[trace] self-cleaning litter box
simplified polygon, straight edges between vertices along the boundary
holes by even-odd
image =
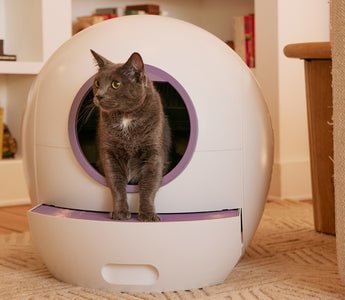
[[[100,23],[81,32],[62,45],[45,64],[31,88],[23,125],[24,164],[31,200],[37,206],[28,212],[33,241],[49,270],[57,278],[63,281],[92,288],[101,288],[120,291],[161,291],[197,288],[222,282],[239,260],[254,234],[262,214],[270,181],[273,151],[273,140],[270,119],[263,97],[254,76],[241,59],[223,42],[208,32],[194,25],[175,19],[157,16],[125,16]],[[134,217],[127,221],[116,221],[109,218],[112,200],[110,192],[97,165],[96,135],[97,111],[90,109],[93,78],[97,70],[89,49],[93,49],[113,62],[125,62],[132,52],[139,52],[143,58],[146,71],[160,93],[173,132],[172,169],[165,175],[155,200],[156,210],[163,220],[155,223],[140,222],[135,219],[139,197],[136,185],[127,185],[128,199]]]

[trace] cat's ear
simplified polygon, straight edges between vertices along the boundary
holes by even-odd
[[[142,80],[144,76],[144,64],[142,58],[140,54],[136,52],[134,52],[123,66],[124,69],[127,70],[126,73],[130,78],[131,79],[133,79],[138,82]]]
[[[133,68],[136,72],[140,72],[144,71],[144,64],[142,58],[140,54],[136,52],[134,52],[130,57],[126,63],[124,64]]]
[[[95,50],[90,49],[90,50],[92,54],[95,59],[96,62],[100,69],[101,68],[102,68],[106,66],[107,65],[112,64],[112,62],[108,60],[99,54],[94,51]]]

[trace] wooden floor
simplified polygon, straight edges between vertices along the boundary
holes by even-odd
[[[29,231],[29,226],[27,216],[26,214],[28,210],[33,206],[29,205],[21,205],[23,206],[0,207],[0,234],[8,234],[13,233],[24,232]]]

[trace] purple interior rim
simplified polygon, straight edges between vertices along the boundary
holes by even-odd
[[[186,151],[181,159],[175,167],[167,174],[163,177],[161,185],[165,185],[173,180],[186,168],[192,157],[196,147],[198,131],[198,125],[196,113],[193,103],[188,94],[181,84],[174,78],[163,70],[150,65],[145,65],[145,70],[151,80],[154,81],[168,82],[173,86],[180,95],[184,102],[188,112],[190,123],[190,136]],[[68,127],[69,137],[72,150],[79,163],[86,172],[94,179],[102,185],[106,185],[105,179],[88,161],[84,155],[79,144],[76,127],[76,119],[81,103],[84,99],[85,95],[89,92],[92,87],[95,75],[94,75],[85,82],[78,92],[72,104],[69,116]],[[138,185],[127,185],[127,193],[133,193],[138,192]]]
[[[62,208],[44,204],[42,204],[30,210],[31,212],[50,216],[61,217],[70,219],[89,220],[97,221],[120,222],[139,222],[136,217],[137,214],[132,214],[132,216],[129,220],[125,220],[119,221],[110,219],[109,213],[105,212],[98,212],[78,210]],[[238,217],[239,215],[239,209],[234,209],[230,210],[226,210],[210,212],[181,213],[159,214],[162,222],[194,221],[210,220],[227,218]]]

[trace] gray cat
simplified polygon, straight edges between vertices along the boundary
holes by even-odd
[[[128,182],[135,182],[139,185],[140,200],[138,220],[143,221],[160,221],[160,217],[155,212],[154,200],[156,193],[160,186],[162,177],[168,168],[168,154],[171,142],[171,137],[169,125],[164,113],[160,96],[144,70],[144,63],[139,53],[133,53],[125,64],[115,64],[91,50],[99,68],[98,72],[95,77],[93,86],[94,102],[100,113],[98,124],[98,148],[101,167],[105,175],[106,182],[112,192],[113,206],[112,218],[118,220],[129,219],[131,215],[128,208],[126,188]]]

